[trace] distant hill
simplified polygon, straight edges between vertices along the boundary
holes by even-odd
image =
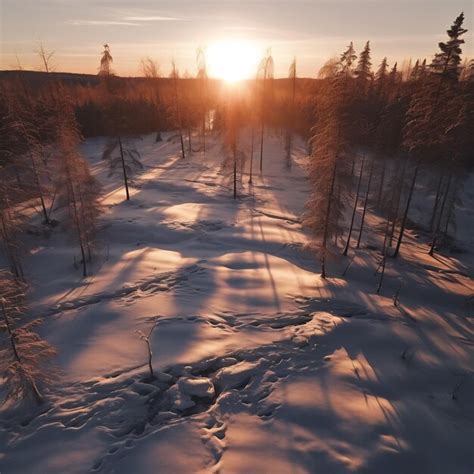
[[[17,70],[4,70],[0,72],[0,80],[7,79],[13,79],[21,75],[23,79],[31,84],[40,85],[45,82],[48,76],[52,76],[57,79],[69,83],[73,83],[85,85],[95,85],[99,84],[100,79],[98,75],[66,72],[54,72],[48,73],[41,71]],[[135,81],[140,82],[147,79],[143,77],[128,77],[114,76],[117,80],[124,81]],[[316,80],[312,78],[297,78],[298,82],[303,83],[310,83]],[[275,78],[276,81],[284,83],[289,79],[286,78]],[[161,77],[160,80],[165,82],[169,81],[169,77]],[[221,81],[217,79],[209,79],[213,82],[218,83]]]

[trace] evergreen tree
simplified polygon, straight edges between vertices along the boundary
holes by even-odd
[[[447,79],[453,79],[457,80],[459,78],[461,61],[461,55],[462,51],[461,46],[465,41],[460,37],[468,31],[462,27],[464,20],[464,15],[462,12],[455,20],[451,28],[446,31],[450,39],[446,42],[440,42],[439,45],[441,52],[437,53],[436,54],[430,66],[431,71]]]
[[[25,285],[3,270],[0,274],[0,375],[3,379],[7,399],[18,400],[26,399],[31,396],[37,404],[43,403],[44,399],[40,390],[54,381],[55,372],[51,365],[51,359],[56,353],[53,347],[40,337],[34,330],[41,324],[42,319],[35,319],[27,322],[25,316]]]
[[[201,148],[205,155],[206,151],[206,136],[209,119],[209,92],[208,77],[205,53],[203,49],[199,48],[197,52],[197,79],[199,83],[199,95],[200,99],[199,108],[199,113],[201,125]]]
[[[413,192],[420,167],[423,161],[440,159],[440,153],[444,150],[449,150],[450,136],[447,132],[456,120],[456,111],[451,107],[457,93],[461,59],[461,50],[460,45],[465,41],[460,38],[467,30],[462,28],[464,16],[462,12],[456,19],[453,25],[448,31],[449,41],[445,43],[438,43],[441,51],[436,54],[430,68],[431,73],[427,78],[423,86],[413,96],[407,115],[407,120],[404,132],[404,146],[415,159],[413,176],[397,242],[394,257],[398,255],[402,241]]]
[[[181,148],[181,155],[184,160],[186,157],[184,144],[183,131],[182,108],[181,101],[181,97],[179,83],[179,72],[176,66],[174,61],[172,61],[172,68],[170,78],[171,76],[173,87],[173,97],[171,111],[172,120],[174,126],[178,128],[179,135]]]
[[[353,47],[351,43],[340,58],[339,66],[334,77],[330,78],[324,93],[324,99],[319,108],[318,113],[319,119],[314,128],[314,134],[311,139],[312,147],[310,159],[309,175],[312,186],[311,194],[306,206],[307,210],[304,217],[304,222],[313,230],[314,239],[311,245],[319,253],[321,266],[321,278],[327,278],[326,264],[329,251],[329,243],[332,237],[343,234],[341,225],[349,180],[348,162],[347,158],[351,147],[349,129],[350,110],[348,106],[348,99],[351,88],[351,80],[353,76],[353,63],[356,58]]]
[[[286,127],[285,143],[286,165],[290,169],[292,160],[291,158],[293,141],[293,130],[295,123],[296,118],[295,113],[296,82],[296,57],[291,64],[289,68],[289,72],[290,96],[288,100],[288,113],[287,117],[288,123]]]
[[[360,93],[365,94],[367,91],[368,84],[369,84],[372,77],[370,51],[370,43],[368,40],[363,50],[360,54],[357,66],[355,70],[355,74]]]
[[[388,58],[384,57],[375,75],[375,81],[377,94],[380,96],[383,92],[387,81],[388,73],[388,64],[387,59]]]
[[[104,49],[101,55],[99,70],[99,75],[104,77],[108,77],[112,75],[113,73],[112,68],[113,58],[110,52],[110,48],[108,44],[104,44]]]
[[[269,50],[266,55],[260,62],[258,75],[262,81],[261,96],[261,114],[260,118],[261,122],[260,133],[260,161],[259,165],[260,173],[263,173],[263,161],[264,141],[265,125],[267,113],[267,109],[269,106],[268,100],[269,90],[269,82],[273,79],[274,69],[274,65],[273,58]]]

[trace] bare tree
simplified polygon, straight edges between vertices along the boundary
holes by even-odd
[[[52,59],[55,53],[54,51],[47,51],[44,47],[42,43],[40,43],[37,51],[36,52],[38,55],[43,65],[45,72],[48,73],[54,71],[54,67],[52,63]]]
[[[152,363],[153,354],[150,341],[152,334],[156,327],[158,322],[158,318],[155,318],[152,325],[149,330],[146,334],[140,330],[135,331],[141,339],[145,342],[147,349],[147,362],[150,376],[150,380],[154,380],[155,376],[153,368]]]

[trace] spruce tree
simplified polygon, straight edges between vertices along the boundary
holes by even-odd
[[[319,107],[318,114],[319,119],[314,128],[314,134],[311,140],[311,152],[309,170],[309,175],[312,188],[311,194],[306,206],[307,210],[304,217],[304,222],[312,229],[314,237],[311,245],[319,254],[321,266],[321,278],[327,278],[326,266],[331,238],[342,234],[341,225],[349,181],[348,156],[351,147],[349,129],[350,108],[348,106],[348,99],[351,90],[353,75],[353,64],[356,58],[352,42],[341,56],[335,75],[327,79],[327,88],[324,94],[324,98]]]
[[[394,257],[398,255],[402,241],[413,192],[420,167],[423,161],[439,159],[440,151],[449,150],[450,138],[448,131],[456,119],[452,104],[457,94],[458,82],[461,60],[461,45],[465,42],[460,37],[467,31],[461,27],[465,16],[461,13],[456,19],[452,27],[448,31],[449,41],[439,43],[440,52],[436,54],[430,68],[430,74],[423,85],[413,96],[407,115],[407,120],[404,132],[404,146],[415,160],[413,176],[407,201],[395,250]]]
[[[368,40],[366,44],[359,56],[358,63],[355,72],[356,81],[359,88],[359,92],[363,94],[367,93],[367,88],[372,76],[371,66],[370,49],[370,43]]]

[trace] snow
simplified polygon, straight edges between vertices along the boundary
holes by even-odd
[[[131,201],[126,202],[119,177],[110,176],[99,155],[106,138],[87,140],[82,148],[105,191],[99,232],[100,248],[91,276],[83,280],[72,264],[77,250],[64,228],[56,228],[49,238],[34,234],[27,236],[32,250],[24,265],[32,288],[30,298],[34,313],[45,317],[41,334],[58,349],[59,382],[47,392],[48,404],[40,409],[0,407],[0,473],[78,473],[297,472],[471,473],[473,469],[474,398],[472,310],[465,301],[473,294],[472,177],[467,184],[463,207],[459,210],[458,229],[464,253],[428,256],[427,247],[409,231],[398,261],[388,261],[382,295],[376,295],[375,253],[365,246],[349,256],[354,259],[344,278],[340,277],[349,260],[335,255],[329,263],[330,280],[322,281],[316,257],[305,248],[311,236],[300,222],[308,192],[303,146],[295,150],[292,171],[285,169],[282,140],[277,136],[267,135],[263,177],[256,173],[251,187],[245,174],[239,200],[233,201],[229,180],[221,171],[221,147],[217,136],[209,139],[209,152],[181,160],[177,141],[154,142],[154,135],[136,141],[146,168],[132,180]],[[146,331],[156,323],[151,339],[155,380],[148,378],[146,346],[134,331]],[[431,203],[420,194],[413,212],[427,213]],[[391,297],[400,288],[400,306],[394,307]],[[369,212],[368,223],[378,218]]]

